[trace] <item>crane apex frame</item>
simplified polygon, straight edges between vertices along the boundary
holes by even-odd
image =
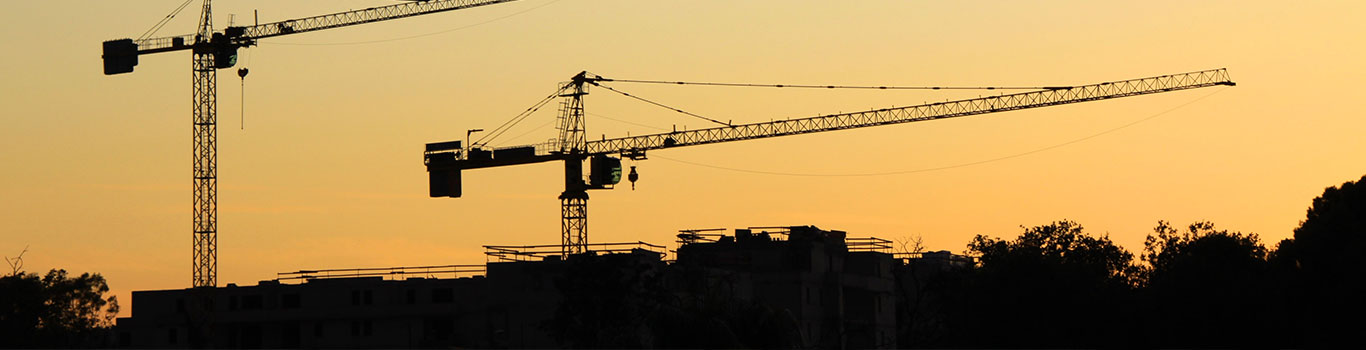
[[[986,97],[775,121],[725,126],[587,141],[583,138],[585,129],[583,96],[587,94],[587,86],[614,80],[582,72],[560,89],[568,92],[558,96],[566,100],[561,104],[559,138],[551,143],[486,149],[481,145],[463,145],[458,141],[428,143],[424,151],[424,163],[429,174],[429,197],[462,197],[462,170],[537,163],[559,160],[565,163],[565,189],[559,197],[561,201],[562,255],[587,252],[587,190],[612,188],[621,178],[621,158],[643,160],[647,151],[687,146],[747,140],[925,121],[1185,90],[1216,86],[1235,86],[1226,69],[1216,69],[1067,87],[1052,87],[1040,90]],[[583,163],[591,159],[588,176],[583,175]]]
[[[192,51],[193,196],[194,209],[192,267],[192,287],[215,287],[217,283],[217,202],[216,71],[235,66],[238,49],[255,45],[259,39],[389,20],[516,1],[512,0],[424,0],[248,26],[230,26],[219,32],[213,30],[211,0],[204,0],[197,31],[193,34],[157,38],[108,40],[102,43],[103,73],[107,75],[130,73],[139,62],[139,55],[186,50]]]

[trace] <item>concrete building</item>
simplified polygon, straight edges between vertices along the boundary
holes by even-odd
[[[675,259],[667,260],[665,247],[642,243],[597,245],[594,253],[559,258],[558,247],[487,247],[494,261],[483,265],[461,265],[402,268],[298,271],[250,286],[133,292],[131,317],[117,319],[116,334],[119,346],[140,348],[181,348],[205,346],[228,348],[542,348],[630,344],[634,347],[675,347],[702,323],[726,325],[710,336],[735,338],[732,343],[757,347],[747,335],[761,334],[765,340],[781,333],[785,346],[808,348],[888,348],[896,345],[894,260],[884,239],[847,239],[844,232],[803,226],[736,230],[733,235],[688,231],[681,235]],[[770,316],[757,321],[723,310],[689,307],[684,303],[705,300],[760,307]],[[591,343],[607,336],[617,337],[606,343]]]
[[[693,232],[680,235],[684,243],[678,250],[677,268],[703,268],[714,278],[724,276],[735,298],[752,301],[790,312],[801,336],[802,343],[808,347],[833,348],[890,348],[895,346],[895,285],[892,273],[893,261],[888,241],[875,239],[848,239],[843,231],[824,231],[811,226],[735,230],[734,236],[719,235],[702,243],[706,237]]]

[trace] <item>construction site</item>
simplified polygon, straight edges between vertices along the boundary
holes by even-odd
[[[444,140],[418,140],[432,201],[466,197],[466,172],[541,163],[563,164],[563,191],[544,194],[544,201],[559,200],[559,212],[507,213],[507,217],[558,216],[560,232],[503,232],[522,237],[559,237],[558,244],[512,246],[484,245],[486,263],[286,271],[252,285],[221,284],[218,277],[218,71],[235,68],[237,77],[245,80],[250,70],[237,66],[237,50],[254,46],[262,39],[506,3],[515,0],[441,0],[415,1],[311,17],[214,28],[210,1],[204,0],[196,33],[169,37],[124,38],[103,42],[103,73],[108,75],[132,73],[141,55],[187,51],[192,55],[193,197],[192,262],[186,289],[133,291],[129,316],[117,318],[115,345],[130,348],[560,348],[568,347],[695,348],[897,348],[905,329],[900,306],[925,303],[905,288],[939,272],[973,267],[975,258],[945,251],[911,251],[889,239],[813,226],[809,221],[790,226],[679,230],[674,243],[590,241],[588,206],[590,192],[633,189],[641,176],[636,165],[658,152],[694,146],[723,148],[735,142],[878,127],[1235,85],[1224,68],[1061,86],[938,86],[803,84],[625,79],[582,71],[561,79],[557,89],[503,124],[486,130],[473,128]],[[799,90],[982,90],[990,96],[755,122],[716,119],[623,90],[631,84]],[[598,94],[619,96],[707,126],[655,132],[594,137],[589,131],[587,99]],[[542,142],[511,145],[498,138],[542,110],[554,113],[554,136]]]
[[[843,232],[804,226],[719,230],[690,230],[680,233],[676,249],[642,242],[626,244],[591,244],[586,252],[560,256],[559,247],[486,247],[490,261],[485,265],[463,265],[296,271],[254,285],[134,292],[132,317],[118,320],[119,346],[142,348],[177,348],[203,346],[240,348],[553,348],[571,346],[699,347],[896,348],[896,274],[905,275],[912,264],[946,269],[967,267],[973,260],[947,253],[893,255],[890,241],[873,238],[850,238]],[[582,342],[580,337],[614,339],[596,344]]]

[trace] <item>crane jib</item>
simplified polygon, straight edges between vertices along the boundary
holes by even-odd
[[[658,149],[830,131],[949,118],[1132,96],[1221,85],[1234,85],[1224,68],[1202,71],[1071,87],[1062,87],[1044,90],[928,104],[747,124],[589,141],[587,145],[587,154],[612,154],[638,152]]]
[[[120,74],[132,72],[139,55],[201,48],[211,43],[217,55],[228,55],[214,66],[220,69],[230,67],[230,60],[234,57],[237,48],[255,45],[258,39],[362,24],[509,2],[517,0],[431,0],[427,1],[417,1],[323,15],[248,26],[231,26],[218,33],[202,36],[194,34],[136,40],[132,39],[118,39],[103,42],[104,71],[106,75]]]

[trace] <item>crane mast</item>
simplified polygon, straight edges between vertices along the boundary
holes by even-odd
[[[217,204],[216,70],[235,66],[238,48],[253,46],[259,39],[321,30],[516,1],[512,0],[441,0],[419,1],[248,26],[231,26],[218,33],[213,30],[211,0],[203,0],[197,32],[192,34],[148,39],[119,39],[106,41],[102,43],[104,75],[130,73],[138,63],[138,55],[186,50],[192,51],[193,221],[192,286],[197,287],[216,287]]]
[[[586,72],[582,72],[573,78],[570,89],[560,97],[567,99],[561,104],[559,135],[559,154],[564,155],[565,171],[565,189],[559,197],[561,204],[562,255],[584,253],[587,245],[587,216],[588,184],[583,181],[583,161],[588,158],[585,153],[587,149],[585,129],[587,124],[584,115],[583,96],[587,94],[587,81]]]
[[[560,137],[552,143],[515,146],[488,150],[477,147],[463,147],[459,141],[426,144],[424,159],[429,175],[430,197],[461,197],[461,170],[528,164],[559,160],[565,161],[566,189],[560,196],[562,207],[562,252],[566,255],[587,251],[587,189],[610,189],[620,178],[620,158],[644,159],[646,151],[688,146],[729,142],[925,121],[1185,90],[1224,85],[1233,86],[1226,69],[1217,69],[1075,86],[1046,88],[1041,90],[977,98],[793,119],[726,126],[588,141],[584,140],[583,97],[587,92],[586,85],[597,85],[614,80],[581,72],[563,87],[561,118]],[[592,172],[585,178],[582,165],[589,159]]]
[[[216,287],[216,259],[217,177],[216,164],[217,160],[216,125],[216,52],[208,45],[199,45],[193,51],[192,57],[193,151],[193,225],[192,287]],[[204,0],[196,42],[203,42],[212,36],[212,17],[210,0]]]

